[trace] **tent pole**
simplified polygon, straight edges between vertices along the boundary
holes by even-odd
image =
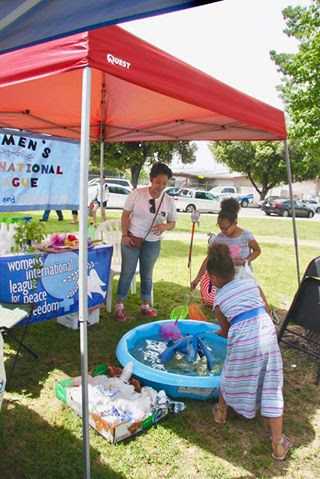
[[[80,152],[80,215],[79,256],[79,310],[80,332],[81,372],[82,396],[82,417],[83,439],[83,453],[84,475],[84,479],[90,479],[90,455],[89,432],[88,393],[88,349],[87,326],[88,313],[87,288],[88,254],[87,243],[88,245],[88,236],[87,232],[88,224],[88,168],[90,152],[90,144],[89,140],[90,128],[90,106],[91,84],[91,68],[86,66],[83,70],[82,79],[81,133]]]
[[[294,240],[295,249],[296,265],[297,272],[298,286],[300,285],[300,274],[299,259],[298,244],[296,224],[295,211],[293,199],[292,180],[290,161],[289,154],[287,138],[284,141],[284,147],[285,155],[287,170],[288,181],[290,201],[291,201],[292,215],[292,221]]]
[[[100,124],[100,178],[103,178],[104,174],[103,175],[104,157],[104,141],[105,125],[104,121],[105,105],[105,89],[104,74],[102,71],[103,81],[102,79],[101,101],[101,108],[100,113],[101,117]],[[101,221],[102,223],[103,201],[103,189],[104,184],[100,183],[100,209]],[[103,234],[101,230],[101,232],[101,241]]]

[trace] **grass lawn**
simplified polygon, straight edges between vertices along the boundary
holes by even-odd
[[[179,479],[254,479],[259,478],[316,479],[320,477],[320,389],[313,384],[317,369],[315,364],[298,352],[281,346],[283,355],[285,372],[285,430],[295,443],[290,457],[283,463],[276,463],[271,459],[269,433],[261,416],[249,422],[233,414],[225,426],[217,426],[211,418],[211,401],[186,401],[187,409],[180,415],[169,415],[150,430],[116,445],[110,445],[94,431],[90,431],[92,479],[134,479],[172,478]],[[79,332],[62,327],[53,320],[31,325],[26,343],[39,354],[39,361],[34,361],[26,354],[19,360],[0,414],[0,479],[78,479],[82,477],[82,421],[54,397],[54,388],[56,380],[80,375]],[[255,234],[272,238],[262,244],[262,254],[254,263],[255,273],[273,307],[287,309],[297,288],[293,247],[274,241],[275,237],[292,238],[291,222],[274,219],[241,218],[240,225],[249,229]],[[164,319],[175,305],[185,302],[189,277],[187,267],[188,241],[163,241],[161,256],[155,269],[154,296],[159,318]],[[118,340],[128,330],[146,320],[139,314],[139,282],[138,295],[129,295],[127,305],[128,323],[117,323],[101,308],[100,323],[88,329],[89,355],[89,367],[105,362],[116,364],[115,350]],[[297,221],[299,239],[312,240],[319,239],[319,223]],[[206,240],[196,240],[194,245],[192,269],[195,274],[206,252]],[[47,232],[77,230],[68,221],[58,222],[53,211],[46,226]],[[302,274],[310,260],[319,255],[319,248],[303,247],[299,249]],[[199,232],[215,231],[216,215],[203,216]],[[6,367],[10,366],[16,345],[9,340],[5,345]],[[189,215],[179,215],[177,231],[190,231]],[[109,218],[119,216],[119,212],[110,212]],[[211,320],[210,310],[205,310],[207,317]],[[201,304],[198,292],[195,301]],[[71,219],[71,212],[64,216]]]

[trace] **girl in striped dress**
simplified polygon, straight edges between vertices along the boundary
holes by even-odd
[[[212,244],[209,249],[207,269],[213,283],[217,289],[213,307],[215,315],[219,322],[221,329],[218,334],[228,338],[227,353],[221,376],[219,402],[214,406],[213,411],[215,421],[220,424],[226,423],[228,406],[248,419],[254,418],[257,409],[261,409],[261,414],[269,419],[272,435],[272,457],[282,461],[293,443],[282,433],[283,397],[282,393],[283,377],[282,360],[273,323],[266,311],[266,306],[259,287],[254,279],[234,279],[235,270],[228,246],[224,244]]]

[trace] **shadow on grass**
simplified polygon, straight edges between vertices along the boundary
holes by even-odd
[[[30,479],[42,478],[51,479],[78,479],[83,477],[82,450],[82,440],[70,431],[70,424],[63,426],[52,426],[44,420],[34,411],[17,402],[9,401],[4,401],[0,417],[0,441],[1,447],[0,478],[5,479],[19,479],[23,478]],[[99,463],[100,453],[91,447],[91,477],[98,479],[125,479],[124,475],[115,471],[106,465]]]
[[[237,468],[247,471],[249,475],[243,477],[247,479],[257,477],[273,478],[286,475],[290,457],[283,463],[275,463],[271,457],[270,433],[259,414],[255,420],[248,421],[232,413],[227,424],[221,427],[214,423],[211,411],[212,401],[196,401],[186,400],[187,408],[180,416],[169,416],[158,425],[174,442],[174,437],[186,444],[193,444],[212,456],[220,458]],[[58,325],[54,320],[31,325],[27,344],[39,354],[39,361],[34,361],[28,356],[24,356],[18,361],[10,388],[11,392],[21,394],[33,403],[47,401],[47,407],[51,407],[55,381],[68,376],[78,376],[80,372],[79,331],[73,331]],[[296,353],[283,348],[283,353],[285,368],[285,431],[294,441],[296,447],[306,446],[314,440],[315,433],[310,421],[318,407],[318,390],[312,383],[315,366],[305,358],[297,359]],[[115,350],[120,337],[129,330],[150,320],[139,313],[139,287],[136,294],[128,296],[127,307],[127,322],[119,323],[113,320],[113,314],[106,313],[105,309],[101,309],[100,323],[88,329],[89,367],[94,367],[100,363],[117,364]],[[162,281],[155,284],[155,306],[158,310],[158,319],[166,319],[175,305],[185,303],[187,288],[168,281]],[[74,438],[69,432],[59,427],[53,449],[59,455],[59,436],[66,437],[65,456],[70,459],[80,447],[68,443],[68,434]],[[17,430],[21,418],[9,409],[7,411],[11,416],[11,426],[7,428],[9,435],[10,427]],[[30,435],[24,426],[17,439],[18,444],[23,444]],[[141,435],[123,444],[139,445]],[[211,316],[210,310],[205,310],[209,321]],[[298,363],[298,367],[291,368],[292,362]],[[67,427],[74,429],[71,420]],[[42,420],[35,415],[34,422]],[[158,459],[160,471],[162,459]],[[201,305],[198,297],[197,303]]]
[[[231,464],[238,468],[246,470],[250,475],[243,475],[246,479],[259,477],[268,478],[287,476],[289,464],[294,460],[294,448],[302,448],[313,442],[315,438],[315,431],[310,421],[317,409],[317,399],[314,389],[317,387],[307,384],[300,388],[304,390],[305,398],[298,401],[291,384],[285,384],[285,419],[284,432],[293,439],[294,446],[293,451],[284,462],[274,461],[271,457],[271,450],[270,431],[266,421],[262,418],[258,412],[256,418],[252,420],[247,420],[230,410],[226,425],[219,425],[214,422],[211,409],[212,401],[205,401],[201,408],[198,401],[186,401],[187,408],[183,415],[172,418],[161,425],[176,435]],[[290,379],[298,382],[303,379],[297,377]]]

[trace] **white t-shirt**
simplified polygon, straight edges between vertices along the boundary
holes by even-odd
[[[109,191],[108,186],[104,185],[103,188],[103,202],[107,202],[109,199]],[[98,185],[96,191],[97,199],[100,203],[101,197],[101,187],[102,186]]]
[[[130,219],[128,230],[135,236],[144,238],[148,232],[150,228],[156,212],[158,208],[163,195],[163,199],[159,211],[153,225],[161,224],[167,221],[176,221],[177,215],[175,204],[173,198],[164,193],[160,197],[155,199],[155,212],[151,214],[150,210],[151,206],[150,201],[152,198],[149,192],[149,187],[135,189],[127,198],[123,208],[132,213]],[[158,236],[151,231],[146,238],[147,241],[158,241],[162,239],[162,235]]]

